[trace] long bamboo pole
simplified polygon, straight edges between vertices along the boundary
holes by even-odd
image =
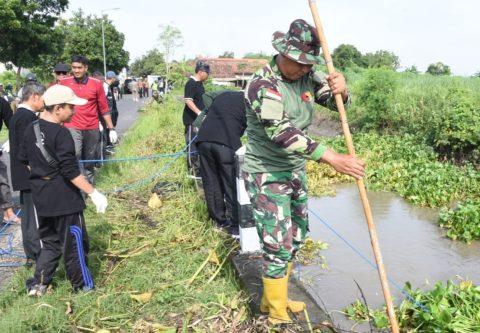
[[[363,179],[357,179],[356,181],[360,194],[368,227],[371,242],[377,266],[381,284],[386,304],[389,319],[393,333],[399,333],[398,323],[396,318],[387,277],[379,245],[375,226]],[[332,60],[326,40],[316,4],[316,0],[309,0],[309,4],[317,30],[318,36],[326,63],[329,74],[335,72]],[[346,115],[343,99],[341,94],[335,94],[335,100],[340,116],[343,130],[349,154],[355,156],[356,154]]]

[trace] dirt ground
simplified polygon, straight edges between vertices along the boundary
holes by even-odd
[[[342,130],[340,121],[332,118],[326,111],[322,111],[316,112],[314,114],[312,123],[308,130],[308,133],[315,136],[319,136],[334,137],[342,134]]]

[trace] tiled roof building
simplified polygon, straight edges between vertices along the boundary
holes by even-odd
[[[269,61],[264,59],[247,59],[225,58],[199,58],[194,61],[201,60],[209,64],[211,69],[210,75],[216,84],[225,85],[232,85],[242,87],[244,87],[246,83],[253,73],[264,66]]]

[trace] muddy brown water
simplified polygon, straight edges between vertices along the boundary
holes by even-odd
[[[471,279],[475,284],[480,284],[480,241],[469,245],[445,238],[444,233],[437,225],[438,212],[433,209],[414,207],[395,194],[386,192],[370,192],[369,196],[384,262],[389,278],[402,287],[409,280],[414,288],[431,289],[436,281],[446,281],[450,279],[458,282],[460,278]],[[332,319],[344,329],[350,328],[354,323],[347,320],[344,315],[335,311],[343,309],[361,296],[355,281],[359,284],[370,307],[378,307],[385,304],[377,272],[314,216],[310,213],[310,235],[313,239],[325,241],[329,244],[329,248],[321,253],[326,257],[328,266],[326,270],[316,266],[298,266],[296,270],[306,289],[316,301],[332,314]],[[342,185],[337,187],[336,197],[310,198],[309,207],[370,260],[374,262],[369,236],[360,199],[356,185]],[[390,283],[392,294],[397,305],[405,296]],[[369,332],[368,326],[364,324],[354,328],[359,332]]]

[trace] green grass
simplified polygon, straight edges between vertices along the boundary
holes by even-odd
[[[86,218],[91,246],[89,262],[97,288],[90,292],[73,293],[62,266],[55,276],[53,291],[39,300],[26,297],[25,280],[34,273],[28,269],[20,270],[6,290],[0,293],[0,326],[2,332],[52,332],[95,331],[102,329],[134,331],[141,327],[163,324],[178,328],[185,321],[191,324],[197,318],[206,318],[213,316],[219,321],[218,314],[230,310],[224,317],[231,321],[243,305],[233,270],[228,261],[221,267],[211,259],[197,275],[194,275],[213,250],[221,263],[235,246],[227,237],[215,231],[208,217],[205,205],[198,196],[194,187],[186,178],[185,158],[176,161],[166,173],[160,176],[157,180],[179,183],[171,198],[163,199],[162,207],[154,210],[147,207],[147,203],[153,183],[118,195],[109,195],[109,206],[106,215],[98,215],[93,211],[91,203],[86,211]],[[149,106],[137,123],[123,139],[116,156],[133,156],[177,152],[184,146],[181,118],[182,105],[173,98],[169,98],[164,106]],[[159,159],[132,163],[110,164],[102,169],[98,177],[97,188],[101,191],[108,191],[122,184],[132,183],[158,171],[168,160]],[[153,293],[147,302],[136,301],[130,295]],[[66,315],[67,301],[71,304],[73,313]],[[218,269],[218,273],[211,282],[207,283]],[[185,282],[195,276],[191,284]],[[246,318],[242,314],[240,322]],[[196,328],[206,324],[199,323]]]
[[[429,75],[417,75],[409,73],[399,73],[383,69],[370,69],[357,72],[347,71],[346,75],[353,98],[349,111],[349,121],[354,131],[375,129],[380,133],[395,134],[409,134],[414,135],[428,145],[432,147],[444,158],[454,160],[458,162],[470,161],[479,165],[480,159],[480,86],[480,78],[449,77],[451,76],[436,77]]]
[[[4,126],[2,126],[2,129],[0,131],[0,145],[2,145],[7,139],[8,141],[8,129]]]

